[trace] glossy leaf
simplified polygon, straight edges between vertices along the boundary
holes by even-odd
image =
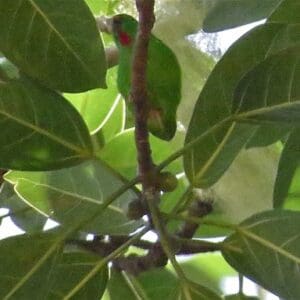
[[[222,298],[207,288],[201,285],[194,283],[190,283],[190,287],[189,289],[191,298],[194,300],[208,300],[206,299],[215,300],[222,300]],[[187,298],[182,290],[181,293],[179,297],[179,300],[184,300]]]
[[[215,183],[226,170],[239,152],[255,132],[254,126],[243,124],[228,123],[222,125],[223,121],[232,116],[231,109],[235,87],[247,71],[252,69],[258,63],[264,60],[273,41],[282,29],[282,26],[277,24],[271,24],[258,27],[242,38],[229,50],[215,67],[201,93],[196,104],[194,111],[188,130],[185,143],[187,145],[198,139],[202,134],[207,133],[206,137],[185,152],[184,159],[184,165],[186,174],[193,185],[200,187],[207,187]]]
[[[208,32],[214,32],[232,28],[246,24],[263,19],[269,16],[281,1],[282,0],[267,0],[263,1],[259,0],[220,0],[216,1],[212,8],[208,13],[203,23],[203,29]]]
[[[299,47],[292,47],[268,58],[247,74],[239,84],[236,90],[233,108],[233,112],[236,114],[238,121],[265,122],[279,122],[294,125],[299,125],[300,115],[300,90],[297,83],[300,79],[299,58],[300,60]]]
[[[129,129],[117,135],[104,146],[99,153],[100,157],[106,162],[113,168],[118,170],[123,176],[129,179],[136,176],[136,162],[137,156],[134,137],[134,129]],[[158,164],[163,161],[166,157],[170,156],[180,145],[178,141],[179,137],[169,142],[163,141],[153,136],[150,136],[150,141],[152,149],[152,153],[154,161]],[[176,161],[167,169],[172,172],[177,173],[181,171],[181,163],[178,161]]]
[[[75,167],[51,172],[11,172],[4,177],[14,185],[18,194],[39,211],[57,221],[69,226],[75,226],[75,224],[80,224],[85,220],[94,215],[96,211],[101,209],[101,205],[107,198],[121,187],[125,182],[122,180],[113,172],[99,161],[89,161]],[[128,220],[126,216],[126,211],[128,203],[137,197],[137,193],[133,190],[128,190],[109,206],[103,210],[96,219],[83,228],[87,231],[99,234],[128,234],[136,229],[142,223]]]
[[[81,0],[24,0],[10,1],[0,0],[0,49],[4,55],[26,73],[51,88],[66,92],[79,92],[98,87],[105,87],[106,64],[103,46],[93,17],[86,4]]]
[[[287,23],[291,24],[292,23],[300,23],[300,12],[299,14],[300,7],[300,3],[296,1],[292,0],[282,0],[281,3],[268,20],[270,22]]]
[[[108,288],[111,300],[117,300],[124,297],[127,300],[135,300],[137,294],[144,299],[158,300],[163,298],[164,299],[178,299],[179,295],[179,287],[177,284],[178,282],[175,276],[170,272],[164,269],[156,269],[158,270],[148,271],[143,273],[136,278],[128,277],[124,274],[117,272],[113,272],[110,280],[108,286]]]
[[[124,273],[117,272],[116,270],[112,270],[111,275],[109,279],[107,289],[108,287],[109,300],[118,300],[121,298],[128,300],[136,300],[136,296],[134,292],[129,285],[124,276]]]
[[[128,2],[131,3],[127,0],[126,1],[126,2],[123,0],[104,0],[100,1],[94,0],[85,0],[85,1],[88,5],[93,13],[97,15],[112,15],[120,5],[125,4],[125,6]]]
[[[14,224],[26,232],[29,233],[39,232],[42,231],[47,220],[45,216],[41,214],[21,199],[15,192],[12,185],[7,182],[4,182],[1,187],[0,200],[0,207],[4,207],[9,209],[10,218]]]
[[[298,299],[300,295],[299,281],[300,277],[299,267],[300,263],[300,245],[299,241],[300,219],[300,213],[289,211],[268,211],[250,218],[237,227],[236,232],[227,238],[224,243],[223,254],[228,263],[241,273],[280,297],[287,299]]]
[[[57,235],[40,234],[33,236],[25,235],[9,238],[1,241],[0,248],[0,258],[1,270],[3,270],[0,275],[0,299],[33,299],[33,290],[35,299],[45,299],[45,297],[48,293],[50,288],[51,282],[50,276],[52,269],[60,258],[61,252],[61,243],[59,243],[59,236]]]
[[[181,264],[181,266],[188,277],[190,281],[196,282],[200,282],[211,290],[218,294],[221,294],[222,281],[224,277],[232,277],[237,276],[237,272],[232,268],[228,264],[224,259],[220,253],[214,252],[216,253],[197,254],[185,259]]]
[[[113,272],[108,285],[108,288],[111,300],[117,300],[121,298],[128,300],[135,300],[137,296],[136,295],[143,299],[156,300],[164,299],[169,300],[181,300],[185,299],[180,288],[181,286],[179,280],[169,271],[165,269],[157,269],[142,273],[137,278],[129,277],[124,274]],[[190,289],[190,294],[194,300],[221,300],[215,293],[204,287],[196,284],[191,284]]]
[[[293,178],[299,163],[300,159],[300,133],[298,129],[295,129],[291,134],[285,144],[280,158],[276,180],[274,187],[274,207],[282,207],[286,198]]]
[[[101,129],[105,124],[108,120],[111,114],[118,102],[117,96],[118,92],[116,86],[116,69],[109,69],[107,76],[107,81],[108,89],[97,89],[77,94],[64,94],[65,97],[74,105],[81,115],[85,121],[91,133],[92,134]]]
[[[91,0],[85,0],[86,3],[89,7],[93,14],[96,14],[100,12],[101,8],[101,2],[104,3],[106,2],[106,0],[99,2],[101,1]]]
[[[52,280],[51,289],[47,298],[50,300],[57,300],[61,299],[68,294],[69,291],[76,286],[81,279],[88,274],[101,259],[99,256],[92,255],[88,253],[80,252],[68,252],[63,254],[60,260],[51,272]],[[82,299],[97,300],[101,299],[105,289],[108,278],[108,272],[107,267],[104,267],[94,276],[74,295],[73,299]]]
[[[2,81],[5,81],[11,79],[19,79],[20,77],[20,73],[18,68],[8,60],[4,57],[0,59],[0,77]]]
[[[290,126],[282,124],[275,124],[271,123],[273,124],[264,124],[260,126],[246,145],[246,148],[263,147],[273,144],[279,140],[286,138],[292,128]]]
[[[1,126],[6,129],[0,134],[0,167],[8,169],[29,170],[43,170],[56,169],[77,164],[92,156],[92,147],[90,137],[86,126],[77,111],[61,96],[57,93],[44,88],[30,80],[24,78],[20,80],[0,83],[0,118]]]
[[[287,209],[299,211],[300,209],[300,174],[299,170],[300,171],[299,167],[297,167],[288,189],[288,192],[285,198],[284,197],[283,208],[286,209]],[[298,163],[296,162],[295,162],[296,164]]]
[[[102,128],[101,129],[101,133],[104,139],[105,143],[107,143],[117,135],[123,131],[125,126],[126,114],[126,106],[124,101],[121,96],[122,95],[118,95],[115,101],[113,106],[106,117],[105,122]]]
[[[0,262],[5,271],[0,274],[0,299],[48,299],[55,300],[62,299],[65,294],[77,284],[80,279],[93,268],[93,267],[101,258],[87,253],[73,252],[62,254],[62,250],[61,245],[57,242],[61,237],[57,234],[44,233],[37,235],[26,235],[9,238],[1,241],[0,250]],[[107,279],[107,269],[103,268],[75,295],[82,299],[99,299],[104,291]]]
[[[299,29],[296,25],[276,24],[267,24],[255,29],[243,37],[224,55],[211,74],[197,102],[187,134],[185,143],[186,147],[184,158],[185,171],[191,183],[199,187],[208,187],[217,181],[232,162],[243,146],[250,140],[254,144],[259,142],[253,140],[254,136],[258,139],[256,128],[252,125],[274,121],[292,125],[299,121],[297,111],[299,109],[297,101],[293,103],[283,102],[288,101],[289,88],[294,88],[293,92],[297,94],[296,87],[291,86],[292,80],[297,80],[298,73],[297,64],[297,56],[299,44]],[[274,72],[272,94],[268,93],[267,97],[275,97],[266,109],[257,109],[263,100],[263,93],[261,89],[266,88],[268,84],[268,76],[270,72]],[[247,118],[248,124],[242,124],[231,123],[232,120],[245,121]],[[275,135],[279,140],[282,136],[282,131],[277,131]],[[260,96],[260,100],[253,100],[256,95],[256,89]],[[290,38],[284,40],[284,33],[290,33]],[[243,93],[247,89],[248,96],[244,97]],[[285,99],[277,100],[278,96]],[[239,110],[237,115],[237,109],[240,104]],[[295,67],[295,74],[292,73]],[[275,94],[280,90],[279,95]],[[237,91],[235,89],[239,83]],[[207,136],[201,138],[203,134]],[[253,120],[258,121],[254,124]],[[201,143],[196,141],[200,139]],[[253,97],[249,97],[251,93]]]

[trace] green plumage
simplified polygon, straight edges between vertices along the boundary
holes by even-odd
[[[172,139],[176,131],[176,111],[181,98],[181,71],[177,60],[173,52],[159,39],[151,35],[148,52],[147,81],[147,89],[150,108],[148,119],[148,128],[152,134],[164,140],[168,140]],[[128,103],[131,81],[131,70],[134,42],[136,36],[138,24],[136,20],[130,16],[126,15],[118,15],[113,17],[113,28],[114,39],[119,50],[118,88],[120,92]],[[128,108],[132,109],[130,103]]]

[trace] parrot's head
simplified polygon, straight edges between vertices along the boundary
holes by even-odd
[[[128,15],[124,14],[121,14],[114,16],[111,21],[112,30],[114,38],[118,48],[129,48],[133,47],[137,31],[138,24],[136,20],[132,17]]]

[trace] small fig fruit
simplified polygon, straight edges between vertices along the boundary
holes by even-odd
[[[157,182],[158,184],[158,188],[163,192],[171,192],[175,190],[178,184],[178,180],[177,180],[176,176],[169,172],[161,172],[158,176]]]

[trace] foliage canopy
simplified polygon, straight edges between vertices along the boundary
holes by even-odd
[[[155,4],[156,20],[153,33],[167,50],[176,56],[181,69],[181,86],[173,90],[181,94],[181,101],[163,101],[163,109],[177,118],[177,131],[173,139],[149,135],[160,202],[154,204],[154,210],[145,206],[140,178],[137,174],[138,165],[134,134],[134,111],[118,92],[117,66],[112,67],[108,50],[115,46],[112,35],[102,29],[108,24],[99,16],[125,13],[137,16],[133,0],[0,0],[0,159],[1,177],[0,208],[7,208],[8,213],[0,218],[0,222],[9,217],[25,233],[0,240],[0,299],[152,299],[257,299],[243,295],[242,283],[237,295],[225,295],[220,283],[227,276],[244,276],[283,299],[300,299],[300,234],[300,192],[298,163],[300,159],[300,4],[293,0],[216,0],[179,1],[157,0]],[[259,20],[264,20],[241,37],[218,59],[200,49],[197,39],[213,42],[219,32]],[[151,58],[151,79],[166,85],[172,68],[155,62]],[[150,229],[160,237],[157,242],[140,239]],[[44,231],[45,225],[50,220],[57,222],[57,227]],[[225,237],[221,243],[206,238]],[[180,254],[190,255],[181,260]]]

